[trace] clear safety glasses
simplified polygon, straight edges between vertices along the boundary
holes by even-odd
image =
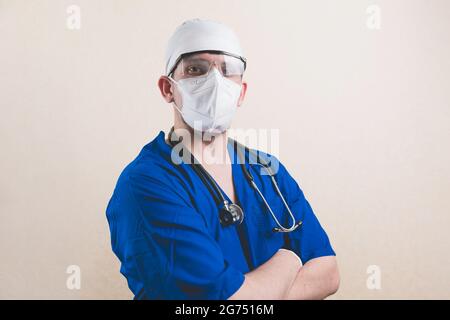
[[[223,76],[229,78],[241,78],[245,69],[245,63],[241,58],[222,53],[218,54],[204,53],[196,53],[187,55],[181,58],[173,72],[177,72],[182,78],[189,78],[209,75],[208,74],[214,64]]]

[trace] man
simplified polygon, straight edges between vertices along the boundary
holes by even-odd
[[[165,102],[173,104],[174,118],[173,127],[168,136],[163,132],[145,146],[134,160],[123,170],[107,208],[107,216],[111,232],[112,248],[122,263],[121,272],[127,279],[136,299],[322,299],[336,292],[339,284],[339,277],[335,255],[328,238],[296,182],[274,156],[246,148],[239,149],[238,144],[228,141],[227,132],[234,114],[245,98],[247,83],[242,79],[246,64],[238,39],[230,29],[219,23],[207,20],[194,19],[187,21],[177,28],[168,45],[166,57],[166,74],[159,79],[158,85]]]

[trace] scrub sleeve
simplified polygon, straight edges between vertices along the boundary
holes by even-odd
[[[240,288],[244,281],[244,274],[226,261],[218,244],[209,232],[203,216],[190,205],[187,194],[181,188],[176,190],[167,186],[163,182],[141,173],[137,175],[130,174],[128,186],[139,209],[142,220],[142,226],[144,238],[137,241],[142,244],[137,246],[133,256],[141,279],[144,284],[144,290],[148,298],[162,297],[164,299],[227,299]]]

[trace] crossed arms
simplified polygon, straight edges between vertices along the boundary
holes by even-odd
[[[272,258],[254,270],[246,274],[243,285],[228,300],[260,299],[263,300],[276,300],[287,299],[291,300],[312,299],[323,299],[335,293],[339,286],[339,273],[335,256],[324,256],[309,260],[306,264],[302,266],[298,258],[291,252],[284,250],[279,250]]]

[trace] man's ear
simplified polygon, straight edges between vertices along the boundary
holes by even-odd
[[[173,102],[174,98],[173,99],[172,83],[168,77],[166,76],[161,76],[159,79],[157,84],[160,90],[162,96],[167,103],[169,103]]]
[[[242,82],[241,87],[242,87],[240,97],[239,97],[237,106],[240,107],[243,102],[244,101],[247,89],[247,84],[246,82]]]

